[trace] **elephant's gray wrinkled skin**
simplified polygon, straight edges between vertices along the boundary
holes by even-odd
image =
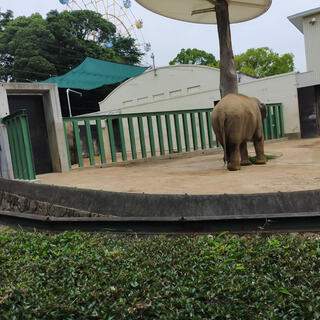
[[[266,164],[266,159],[264,153],[264,149],[263,120],[266,116],[266,106],[257,99],[240,94],[229,94],[222,98],[212,111],[211,117],[213,129],[217,139],[223,147],[224,151],[224,161],[227,162],[227,168],[232,171],[236,170],[240,170],[240,166],[249,165],[251,164],[248,157],[247,145],[247,141],[253,141],[256,154],[256,160],[255,164]]]

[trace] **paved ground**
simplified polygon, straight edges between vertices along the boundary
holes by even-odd
[[[231,172],[227,170],[222,161],[223,154],[201,155],[190,158],[168,159],[134,163],[119,167],[95,168],[77,169],[64,174],[58,173],[47,174],[38,176],[41,183],[112,191],[163,194],[190,194],[255,193],[320,189],[320,138],[306,139],[267,143],[265,145],[265,153],[269,155],[278,155],[277,159],[271,160],[265,165],[255,165],[244,167],[239,171]],[[250,147],[249,154],[254,155],[252,147]]]

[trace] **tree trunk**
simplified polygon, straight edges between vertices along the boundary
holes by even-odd
[[[237,75],[234,60],[233,52],[232,48],[230,27],[229,14],[228,4],[227,0],[216,0],[216,13],[218,32],[219,36],[220,52],[220,90],[221,98],[230,93],[238,93],[238,88]]]

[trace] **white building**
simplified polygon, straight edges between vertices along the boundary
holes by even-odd
[[[301,137],[311,137],[319,135],[320,131],[320,49],[320,7],[315,9],[306,11],[289,17],[288,18],[298,30],[304,34],[307,71],[306,73],[298,74],[297,76],[298,84],[297,82],[301,130]]]
[[[251,96],[255,96],[265,103],[283,103],[285,134],[290,137],[309,137],[318,135],[319,122],[320,94],[320,7],[292,16],[288,18],[299,30],[304,33],[308,71],[304,73],[295,72],[259,79],[253,78],[240,74],[239,79],[239,92]],[[100,113],[131,113],[161,111],[195,109],[213,107],[215,102],[220,100],[219,83],[219,69],[195,65],[177,65],[150,70],[135,78],[129,79],[114,90],[100,104]]]
[[[154,73],[154,70],[150,70],[135,78],[130,79],[118,87],[100,103],[100,113],[118,112],[123,114],[130,113],[148,112],[210,108],[220,99],[219,83],[220,75],[219,69],[209,67],[194,65],[180,65],[159,68]],[[299,135],[300,130],[299,119],[297,89],[297,73],[288,73],[290,74],[281,75],[260,79],[246,77],[244,81],[239,83],[239,92],[251,96],[255,96],[265,103],[282,103],[284,110],[285,132],[288,135]]]

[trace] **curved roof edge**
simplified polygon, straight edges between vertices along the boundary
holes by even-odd
[[[173,65],[165,66],[153,69],[147,70],[138,76],[133,78],[129,78],[129,79],[123,82],[111,92],[101,101],[100,100],[99,105],[105,102],[108,98],[114,94],[129,82],[133,81],[150,73],[150,72],[154,72],[160,70],[167,69],[182,68],[180,67],[200,68],[209,69],[213,71],[220,72],[220,69],[213,67],[203,65],[189,64],[181,64],[177,65]]]

